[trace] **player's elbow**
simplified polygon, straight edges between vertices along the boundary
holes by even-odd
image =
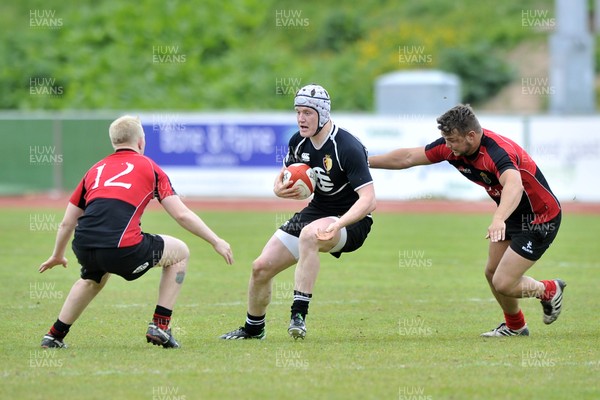
[[[365,204],[366,214],[368,214],[372,212],[376,209],[377,204],[375,196],[370,196],[366,199],[365,200]]]
[[[521,183],[519,183],[517,187],[518,192],[521,196],[522,195],[525,189],[524,188],[523,184]]]
[[[66,220],[62,220],[59,225],[58,228],[60,231],[65,231],[70,232],[74,230],[77,224],[77,221]]]
[[[172,213],[171,215],[173,218],[179,225],[184,227],[189,225],[189,224],[194,217],[195,215],[191,210],[187,209],[179,209]]]
[[[375,200],[373,200],[370,205],[369,210],[368,212],[371,213],[374,211],[375,211],[377,205]]]

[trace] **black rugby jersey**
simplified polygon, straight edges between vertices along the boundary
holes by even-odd
[[[347,212],[358,199],[357,190],[373,182],[369,168],[367,151],[359,139],[345,130],[333,124],[331,132],[320,148],[316,149],[309,138],[302,137],[298,131],[290,138],[288,152],[284,160],[285,167],[294,163],[306,163],[316,172],[317,184],[311,204],[329,214],[340,216]]]

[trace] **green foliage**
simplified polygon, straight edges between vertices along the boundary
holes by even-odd
[[[448,57],[480,101],[494,92],[489,89],[506,81],[505,68],[486,67],[485,74],[475,74],[470,68],[457,68],[458,61],[444,55],[444,49],[457,48],[468,56],[477,51],[470,48],[472,43],[489,43],[487,58],[497,57],[523,40],[543,40],[548,34],[522,28],[521,21],[522,2],[518,0],[497,1],[490,10],[489,3],[476,0],[451,1],[441,0],[359,2],[342,8],[334,2],[296,2],[288,0],[244,0],[191,2],[182,0],[145,0],[137,2],[98,2],[83,0],[74,5],[56,0],[31,0],[27,2],[5,2],[0,5],[0,23],[3,27],[0,50],[3,66],[0,70],[0,109],[171,109],[189,110],[230,109],[289,109],[295,85],[280,86],[286,78],[301,83],[320,82],[333,94],[335,107],[341,110],[368,110],[372,109],[374,80],[383,73],[404,69],[427,68],[448,69],[444,64]],[[399,63],[398,48],[405,45],[423,46],[432,59],[430,63]],[[58,27],[31,26],[30,15],[44,12],[54,13],[45,22],[61,19]],[[526,7],[553,10],[553,0],[532,0]]]
[[[354,42],[360,38],[363,34],[360,17],[357,15],[350,15],[347,11],[335,10],[327,16],[324,23],[321,27],[322,33],[318,38],[317,49],[329,50],[337,52],[342,50],[345,46]]]
[[[514,76],[514,72],[511,68],[501,57],[494,55],[491,46],[483,44],[466,48],[456,48],[443,50],[440,57],[445,70],[456,74],[461,77],[461,85],[463,102],[473,104],[477,104],[494,95],[506,84],[510,82]]]

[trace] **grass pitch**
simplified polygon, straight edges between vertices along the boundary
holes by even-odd
[[[276,277],[273,287],[273,301],[268,311],[266,341],[219,341],[218,336],[243,324],[250,265],[277,226],[291,214],[277,213],[199,213],[211,227],[232,244],[237,263],[228,267],[208,245],[179,228],[164,212],[148,211],[143,220],[145,232],[172,234],[187,241],[193,255],[171,326],[183,348],[168,351],[146,344],[144,333],[155,306],[160,270],[154,270],[132,284],[114,276],[73,327],[66,340],[70,347],[62,350],[41,350],[38,343],[55,318],[79,271],[74,255],[68,250],[69,268],[37,273],[38,265],[50,255],[62,211],[40,210],[0,210],[2,317],[4,332],[0,339],[2,354],[0,398],[5,399],[259,399],[308,398],[317,399],[592,399],[600,397],[600,330],[597,313],[600,260],[597,233],[600,229],[600,216],[565,215],[557,240],[529,274],[537,279],[561,278],[567,281],[563,313],[554,325],[543,325],[539,301],[527,298],[521,303],[532,335],[528,338],[483,339],[478,335],[502,322],[502,314],[492,297],[483,274],[488,244],[483,238],[490,216],[376,214],[373,231],[363,248],[338,260],[322,254],[322,266],[307,320],[307,340],[295,342],[286,335],[293,284],[293,268]]]

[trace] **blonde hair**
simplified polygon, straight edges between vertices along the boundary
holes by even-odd
[[[113,147],[115,147],[126,144],[136,145],[138,140],[138,139],[144,137],[144,132],[139,117],[125,115],[112,122],[109,128],[109,136]]]

